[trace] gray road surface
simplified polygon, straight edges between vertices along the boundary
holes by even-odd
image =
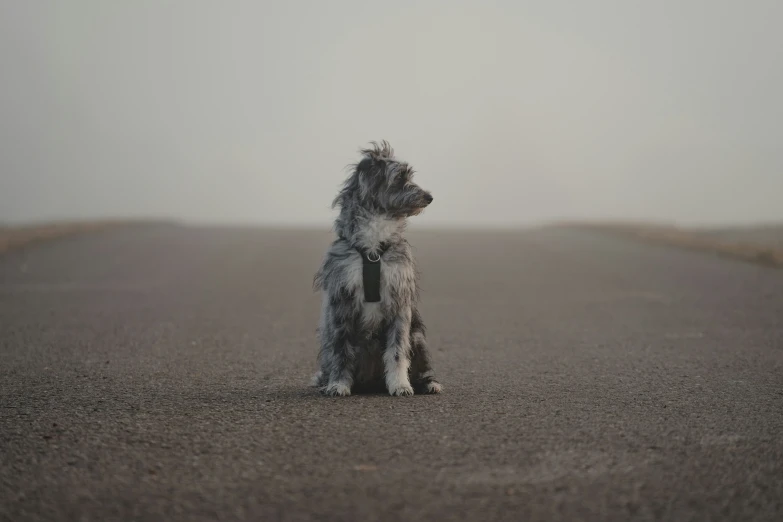
[[[422,232],[409,234],[423,271],[423,311],[444,395],[394,398],[383,395],[324,398],[305,386],[315,364],[315,329],[319,303],[310,281],[330,237],[328,233],[141,226],[55,241],[0,256],[0,520],[148,521],[267,520],[357,521],[540,520],[783,520],[783,271],[673,249],[560,230],[499,233]]]

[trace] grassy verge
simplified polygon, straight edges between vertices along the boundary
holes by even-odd
[[[773,267],[783,268],[783,226],[742,227],[717,229],[683,228],[674,226],[627,223],[562,223],[555,226],[607,233],[663,244],[705,252]]]

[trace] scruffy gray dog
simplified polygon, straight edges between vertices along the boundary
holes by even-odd
[[[411,181],[414,171],[408,164],[396,160],[389,144],[385,140],[380,144],[372,142],[372,148],[361,150],[362,157],[332,203],[341,209],[334,227],[338,237],[330,246],[314,279],[314,289],[322,291],[323,301],[319,327],[320,349],[318,357],[319,368],[311,383],[327,395],[345,396],[354,391],[381,391],[384,387],[391,396],[409,396],[418,393],[439,393],[441,388],[431,368],[423,321],[417,308],[418,294],[418,274],[410,246],[403,236],[407,218],[421,213],[433,200],[432,195]]]

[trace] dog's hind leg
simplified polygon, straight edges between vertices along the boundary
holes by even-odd
[[[312,377],[310,382],[310,386],[320,388],[326,385],[325,377],[322,370],[318,370]]]
[[[425,326],[418,310],[414,309],[412,313],[411,330],[410,336],[411,340],[411,351],[412,353],[410,375],[411,373],[411,382],[416,393],[423,394],[435,394],[441,392],[442,386],[437,381],[431,365],[428,346],[427,346]]]
[[[400,311],[387,330],[386,348],[383,355],[386,386],[391,396],[408,396],[413,395],[414,391],[410,383],[409,373],[410,363],[410,339],[411,309],[407,307]]]

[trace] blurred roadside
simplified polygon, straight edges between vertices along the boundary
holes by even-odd
[[[91,221],[48,223],[19,226],[0,226],[0,254],[16,248],[25,247],[38,242],[108,229],[117,227],[144,224],[153,224],[158,222],[135,220],[102,220],[100,221]]]
[[[783,267],[783,225],[771,225],[701,228],[689,228],[670,225],[661,225],[641,223],[609,222],[564,222],[553,225],[557,227],[613,234],[645,241],[649,241],[716,254],[774,267]]]

